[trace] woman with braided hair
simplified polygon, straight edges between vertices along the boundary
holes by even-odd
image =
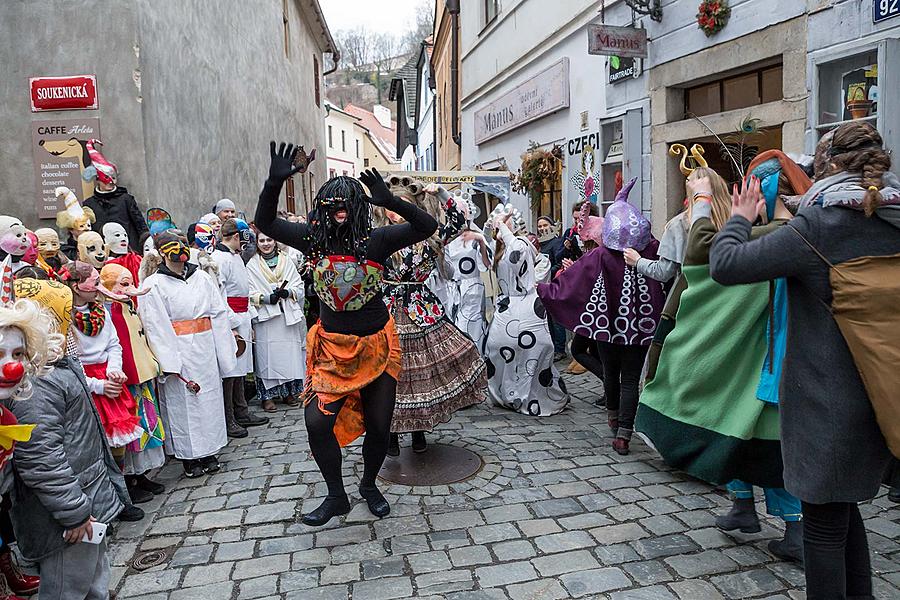
[[[834,297],[829,263],[839,266],[857,258],[893,256],[900,252],[900,182],[890,171],[891,161],[878,132],[870,124],[856,121],[838,127],[831,141],[825,173],[804,195],[798,215],[786,226],[751,242],[751,224],[765,204],[759,180],[752,180],[734,190],[732,216],[713,243],[710,256],[711,277],[723,285],[737,285],[787,278],[788,324],[780,403],[781,447],[784,464],[784,488],[802,501],[804,553],[808,599],[873,597],[869,551],[865,529],[857,504],[875,497],[891,457],[857,367],[831,310]]]
[[[424,210],[437,219],[442,212],[446,217],[437,232],[425,241],[402,249],[393,255],[386,265],[385,300],[397,327],[402,353],[402,367],[391,429],[391,439],[388,455],[399,456],[399,433],[412,433],[412,450],[418,454],[427,450],[425,433],[441,422],[449,421],[455,411],[482,402],[486,393],[485,364],[473,342],[449,319],[446,308],[427,285],[436,270],[440,278],[443,259],[443,246],[465,226],[465,216],[444,189],[434,184],[427,187],[416,181],[393,177],[389,179],[392,194]],[[402,224],[403,219],[395,212],[375,207],[376,225]]]
[[[393,253],[427,239],[437,230],[438,222],[423,210],[394,196],[376,169],[364,171],[359,180],[345,176],[332,178],[319,189],[309,223],[294,223],[276,217],[279,195],[284,181],[300,169],[292,164],[296,146],[270,143],[270,170],[259,200],[254,222],[261,232],[304,253],[311,265],[315,292],[321,302],[320,320],[307,335],[307,377],[305,393],[305,420],[312,452],[328,487],[328,495],[319,507],[302,517],[305,524],[318,526],[351,510],[341,475],[341,449],[366,432],[363,447],[364,471],[359,491],[374,516],[385,517],[391,508],[374,483],[387,453],[401,361],[400,344],[394,322],[381,295],[385,265]],[[372,229],[370,204],[398,214],[406,223]],[[367,196],[360,182],[367,186],[372,196]]]

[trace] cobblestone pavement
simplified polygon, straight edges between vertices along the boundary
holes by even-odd
[[[347,487],[356,505],[346,520],[318,529],[299,524],[299,515],[317,506],[326,491],[309,452],[300,409],[277,412],[268,427],[251,429],[250,438],[233,441],[221,456],[222,472],[195,480],[183,478],[179,463],[169,464],[159,477],[171,491],[143,506],[148,513],[143,522],[118,525],[110,540],[114,585],[120,597],[156,600],[283,598],[384,600],[409,597],[455,600],[594,598],[649,600],[741,598],[801,599],[804,573],[795,566],[776,561],[766,550],[767,541],[780,535],[779,522],[766,518],[761,535],[727,535],[714,528],[714,517],[730,504],[723,492],[668,469],[648,447],[636,439],[629,457],[613,454],[604,412],[593,405],[597,384],[589,375],[566,376],[573,399],[570,410],[550,418],[531,418],[486,405],[460,412],[428,439],[477,449],[486,463],[478,476],[459,484],[422,488],[382,484],[393,511],[388,519],[375,520],[355,493],[362,462],[358,443],[344,462]],[[883,495],[862,507],[872,548],[878,598],[900,598],[900,509]],[[134,558],[152,550],[164,550],[166,561],[141,573],[130,566]]]

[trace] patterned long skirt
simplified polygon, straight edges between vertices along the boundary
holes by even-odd
[[[141,437],[128,444],[125,459],[124,471],[126,475],[139,475],[160,467],[165,463],[164,443],[165,435],[159,409],[159,404],[155,389],[155,379],[141,384],[128,385],[128,389],[135,400],[137,405],[137,412],[142,430]]]
[[[487,384],[485,363],[473,342],[451,322],[445,317],[440,318],[436,324],[422,327],[410,319],[404,311],[398,310],[395,318],[402,351],[402,370],[398,380],[396,401],[391,429],[395,433],[432,430],[439,423],[449,421],[453,413],[463,408],[482,402],[486,396]]]

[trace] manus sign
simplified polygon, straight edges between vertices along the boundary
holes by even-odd
[[[479,110],[475,114],[475,143],[480,144],[530,122],[569,106],[569,58],[564,58]]]
[[[611,26],[595,24],[588,27],[588,53],[594,55],[606,55],[624,57],[647,58],[648,54],[647,30],[630,27]]]

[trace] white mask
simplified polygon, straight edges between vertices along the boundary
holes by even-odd
[[[152,236],[146,239],[143,246],[143,254],[146,255],[151,252],[155,250],[155,245]]]
[[[113,222],[109,222],[104,225],[102,230],[104,241],[109,253],[115,255],[124,255],[128,253],[129,239],[127,232],[121,224]]]
[[[24,334],[19,328],[10,326],[0,328],[0,400],[6,400],[12,397],[25,381],[25,353],[26,343]]]

